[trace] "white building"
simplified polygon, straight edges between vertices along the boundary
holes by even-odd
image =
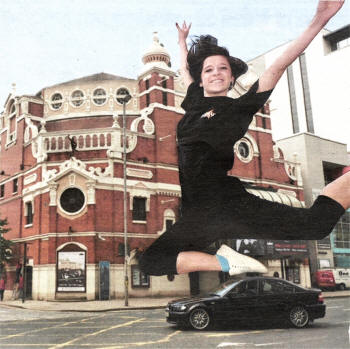
[[[305,51],[287,70],[282,77],[271,96],[271,113],[273,137],[275,140],[287,137],[295,133],[304,132],[314,133],[321,137],[344,143],[350,144],[350,60],[350,24],[344,27],[332,32],[325,29],[320,32]],[[249,62],[253,70],[259,75],[285,50],[289,43],[285,43],[265,53]]]
[[[350,24],[333,32],[324,29],[317,35],[310,45],[286,71],[277,85],[271,96],[270,106],[272,130],[273,137],[289,161],[300,162],[302,174],[306,206],[310,206],[323,187],[331,180],[337,177],[349,163],[349,155],[346,150],[347,144],[349,152],[350,136],[350,28]],[[311,269],[331,267],[347,267],[350,259],[350,211],[348,210],[328,239],[320,241],[310,249]],[[287,47],[290,43],[285,43],[248,62],[252,71],[260,75]]]
[[[324,186],[339,176],[349,164],[348,154],[346,150],[346,144],[332,141],[322,138],[310,133],[300,133],[277,141],[277,145],[283,152],[287,160],[296,162],[300,162],[301,173],[303,180],[305,203],[307,207],[311,206],[316,197],[320,194]],[[318,269],[340,267],[349,267],[350,257],[350,210],[348,210],[340,220],[331,234],[323,240],[319,240],[316,244],[313,242],[309,242],[309,253],[311,274]]]

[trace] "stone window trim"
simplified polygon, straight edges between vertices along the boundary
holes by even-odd
[[[8,105],[7,109],[8,113],[8,117],[16,116],[18,111],[18,103],[16,103],[16,100],[12,98],[9,102]]]
[[[147,213],[146,206],[147,198],[140,196],[135,196],[132,198],[133,204],[132,215],[132,219],[133,223],[144,224],[148,223],[147,222]],[[143,201],[138,200],[138,204],[135,208],[135,205],[134,207],[136,199],[140,199]],[[140,205],[142,202],[142,208],[140,211]],[[142,216],[143,216],[144,213],[144,220]],[[139,207],[139,211],[138,209]]]
[[[91,98],[94,105],[99,107],[104,106],[107,102],[108,98],[108,94],[105,88],[99,86],[95,88],[92,93],[92,97]],[[102,102],[100,103],[96,101],[101,100]]]
[[[49,106],[51,110],[56,111],[60,110],[63,107],[64,101],[63,93],[59,91],[54,91],[50,96]]]
[[[132,96],[132,95],[129,88],[125,86],[122,86],[118,87],[115,91],[115,95],[114,93],[116,103],[120,105],[123,105],[123,103],[117,99],[120,99],[120,97],[118,98],[117,96],[121,94],[121,95],[125,95],[124,94],[119,92],[123,92],[123,90],[127,91],[130,96]],[[125,104],[127,105],[131,102],[133,98],[132,98]]]
[[[136,197],[145,198],[146,200],[146,212],[149,212],[150,210],[150,198],[151,194],[149,191],[140,189],[132,189],[129,194],[130,196],[130,206],[129,208],[132,212],[133,208],[133,198]]]
[[[163,225],[162,230],[158,232],[159,235],[163,234],[166,231],[167,227],[167,221],[172,221],[172,223],[173,225],[176,221],[176,217],[175,212],[171,209],[168,208],[164,210],[163,219]]]
[[[56,253],[60,251],[64,251],[66,247],[66,246],[71,245],[75,245],[83,251],[88,252],[88,248],[84,245],[82,243],[71,241],[64,243],[56,248]],[[86,257],[87,259],[87,254]]]
[[[257,144],[253,137],[251,136],[247,133],[245,136],[235,143],[234,147],[234,151],[240,161],[247,163],[251,162],[253,160],[254,156],[259,156],[259,152]],[[247,156],[244,157],[240,152],[240,146],[242,146],[246,148],[248,152]]]
[[[66,187],[59,195],[57,202],[57,205],[61,211],[65,214],[70,216],[74,216],[79,214],[84,210],[88,203],[87,194],[84,189],[79,186],[75,185],[71,185]],[[69,189],[76,189],[80,191],[83,194],[84,198],[84,202],[79,210],[78,210],[74,212],[69,212],[62,207],[61,201],[62,195]]]
[[[30,198],[24,201],[24,212],[25,222],[26,222],[24,226],[25,228],[32,227],[33,225],[34,216],[35,212],[34,205],[34,199],[32,198]]]
[[[239,160],[245,163],[248,163],[252,161],[253,157],[253,151],[251,143],[246,139],[244,137],[235,144],[235,153],[236,153]],[[241,151],[241,147],[248,153],[245,155],[243,155]]]
[[[145,199],[145,205],[146,215],[150,210],[150,192],[140,189],[133,189],[130,193],[130,206],[129,208],[132,212],[133,210],[133,206],[135,196],[136,197]],[[141,220],[143,221],[133,219],[133,223],[138,224],[145,224],[148,222],[145,220]]]
[[[147,223],[147,221],[145,220],[134,220],[133,218],[132,223],[135,224],[142,224],[146,225]]]
[[[79,88],[75,88],[77,89],[74,89],[70,96],[70,105],[75,108],[78,108],[83,106],[85,102],[86,99],[85,94],[83,90]]]

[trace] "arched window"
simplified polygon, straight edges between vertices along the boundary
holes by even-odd
[[[176,220],[176,216],[173,210],[171,209],[167,209],[164,211],[163,220],[163,226],[162,230],[163,231],[157,232],[161,234],[170,229],[173,224],[174,224]]]

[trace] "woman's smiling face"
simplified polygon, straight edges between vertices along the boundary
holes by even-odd
[[[222,96],[226,96],[231,82],[234,82],[230,65],[226,57],[221,55],[214,55],[208,57],[204,60],[201,75],[201,81],[200,85],[204,90],[204,97]]]

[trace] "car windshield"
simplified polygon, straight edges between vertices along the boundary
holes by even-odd
[[[230,280],[216,287],[216,288],[209,292],[210,295],[216,295],[222,297],[238,284],[241,281],[239,280]]]

